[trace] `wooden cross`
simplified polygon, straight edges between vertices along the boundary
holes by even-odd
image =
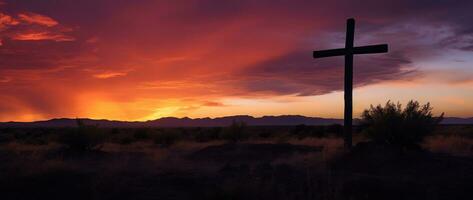
[[[359,54],[382,53],[388,52],[388,45],[386,44],[364,46],[358,47],[354,47],[354,32],[355,20],[351,18],[347,20],[347,27],[345,48],[325,50],[315,51],[313,53],[313,58],[319,58],[335,56],[345,56],[345,70],[344,75],[345,79],[344,86],[344,144],[346,148],[350,149],[352,146],[352,114],[353,110],[352,106],[353,74],[353,54]]]

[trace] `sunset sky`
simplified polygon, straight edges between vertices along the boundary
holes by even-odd
[[[312,50],[344,47],[346,18],[356,18],[355,45],[389,44],[389,54],[354,56],[354,116],[358,117],[362,110],[372,104],[384,103],[389,100],[404,103],[411,99],[432,103],[435,113],[445,112],[446,116],[473,117],[473,0],[450,1],[442,0],[351,1],[243,0],[233,1],[211,0],[192,1],[110,0],[0,0],[0,121],[29,121],[68,117],[103,118],[121,120],[148,120],[167,116],[184,117],[214,117],[245,114],[254,116],[291,114],[343,118],[343,56],[316,60],[312,59]]]

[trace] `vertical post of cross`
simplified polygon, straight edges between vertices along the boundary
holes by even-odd
[[[354,32],[355,20],[351,18],[347,20],[346,39],[345,50],[346,48],[345,61],[345,66],[344,75],[345,79],[344,84],[344,140],[345,147],[349,150],[352,146],[352,122],[353,104],[352,99],[353,93],[352,95],[353,87],[353,58],[354,36]]]
[[[313,58],[320,58],[336,56],[345,56],[344,87],[344,143],[347,150],[351,149],[352,145],[353,117],[352,119],[353,111],[353,103],[352,99],[353,93],[353,58],[354,54],[363,54],[384,53],[388,52],[388,45],[386,44],[371,45],[365,46],[354,47],[354,35],[355,19],[348,19],[347,24],[346,41],[345,48],[332,49],[326,50],[313,51]]]

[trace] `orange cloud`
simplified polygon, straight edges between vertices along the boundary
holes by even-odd
[[[12,39],[17,40],[21,40],[26,41],[31,40],[29,41],[42,40],[50,40],[59,42],[68,41],[73,41],[76,39],[72,37],[65,35],[61,33],[55,33],[45,31],[45,32],[22,33],[20,33],[13,36]]]
[[[47,16],[34,13],[20,13],[22,14],[18,14],[19,19],[27,23],[31,24],[35,24],[51,27],[58,25],[58,22],[55,20]]]
[[[5,28],[7,26],[15,25],[19,24],[19,21],[8,15],[1,13],[0,14],[0,30]]]
[[[118,77],[122,76],[126,76],[127,74],[128,73],[120,72],[104,72],[106,73],[102,73],[93,75],[93,77],[100,79],[105,79]]]
[[[57,26],[60,24],[58,22],[50,17],[43,15],[29,12],[25,13],[18,14],[18,18],[15,18],[9,15],[0,12],[0,32],[1,30],[0,37],[14,39],[13,40],[29,41],[48,40],[60,42],[67,41],[74,41],[75,38],[64,33],[71,32],[74,29],[64,26]],[[5,42],[0,38],[0,47]]]

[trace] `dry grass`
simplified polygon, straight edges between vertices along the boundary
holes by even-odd
[[[0,149],[3,150],[7,150],[15,152],[19,152],[36,151],[46,151],[58,148],[59,147],[63,145],[56,143],[50,143],[46,145],[39,145],[27,144],[15,142],[11,142],[6,144],[0,145]]]
[[[433,152],[444,153],[461,156],[472,156],[473,154],[473,139],[469,138],[464,138],[466,137],[451,135],[453,136],[435,136],[427,138],[425,140],[423,144],[423,147]]]
[[[343,150],[343,139],[339,138],[332,138],[328,137],[330,138],[307,138],[302,140],[298,140],[294,139],[289,140],[289,143],[297,145],[302,145],[318,147],[316,146],[323,147],[323,149],[320,155],[303,155],[306,156],[311,156],[309,157],[311,158],[306,160],[311,160],[315,159],[320,160],[325,163],[328,159],[329,160],[339,153]]]
[[[34,145],[17,142],[4,143],[0,145],[0,151],[7,152],[3,155],[8,161],[3,163],[4,176],[16,181],[19,188],[23,189],[22,177],[27,182],[40,180],[36,187],[44,186],[50,188],[49,181],[51,177],[62,185],[67,185],[57,191],[67,193],[70,186],[76,184],[86,185],[88,188],[70,189],[82,193],[90,193],[96,199],[113,199],[113,195],[125,192],[139,196],[154,195],[164,192],[175,194],[189,192],[193,188],[201,186],[210,193],[216,192],[216,199],[222,199],[227,196],[217,196],[221,193],[230,197],[245,193],[261,197],[260,199],[270,199],[276,197],[280,199],[346,199],[338,196],[343,193],[345,183],[356,179],[361,175],[354,175],[347,178],[337,175],[337,171],[328,165],[338,154],[343,152],[343,139],[334,137],[319,138],[315,137],[308,137],[301,139],[285,135],[271,138],[254,137],[237,143],[267,144],[286,143],[316,147],[324,147],[322,152],[296,153],[288,153],[264,163],[259,160],[255,161],[229,163],[190,159],[193,153],[209,146],[221,145],[229,141],[215,140],[207,142],[198,142],[191,139],[182,139],[169,146],[157,144],[152,140],[140,140],[127,144],[112,143],[115,140],[108,140],[99,151],[94,151],[72,156],[47,156],[56,152],[67,151],[62,144],[51,142],[47,145]],[[449,135],[426,138],[424,147],[435,152],[441,152],[456,155],[473,155],[473,138]],[[367,140],[360,135],[354,135],[353,144]],[[6,185],[11,185],[10,181],[2,181]],[[356,182],[361,185],[368,183]],[[173,191],[172,187],[180,189]]]
[[[171,150],[181,151],[190,152],[199,150],[209,146],[216,145],[220,145],[225,143],[225,141],[221,140],[212,140],[214,141],[203,142],[185,141],[181,141],[170,147]]]
[[[315,147],[323,147],[323,150],[320,152],[309,153],[303,154],[296,154],[289,157],[280,158],[273,161],[272,162],[273,165],[287,164],[293,166],[297,166],[302,167],[313,170],[318,169],[323,169],[327,167],[328,162],[337,155],[343,151],[343,139],[334,137],[318,138],[312,138],[308,137],[303,139],[289,138],[282,141],[280,138],[258,139],[254,139],[246,141],[243,143],[260,144],[266,144],[287,143],[295,145],[301,145]]]

